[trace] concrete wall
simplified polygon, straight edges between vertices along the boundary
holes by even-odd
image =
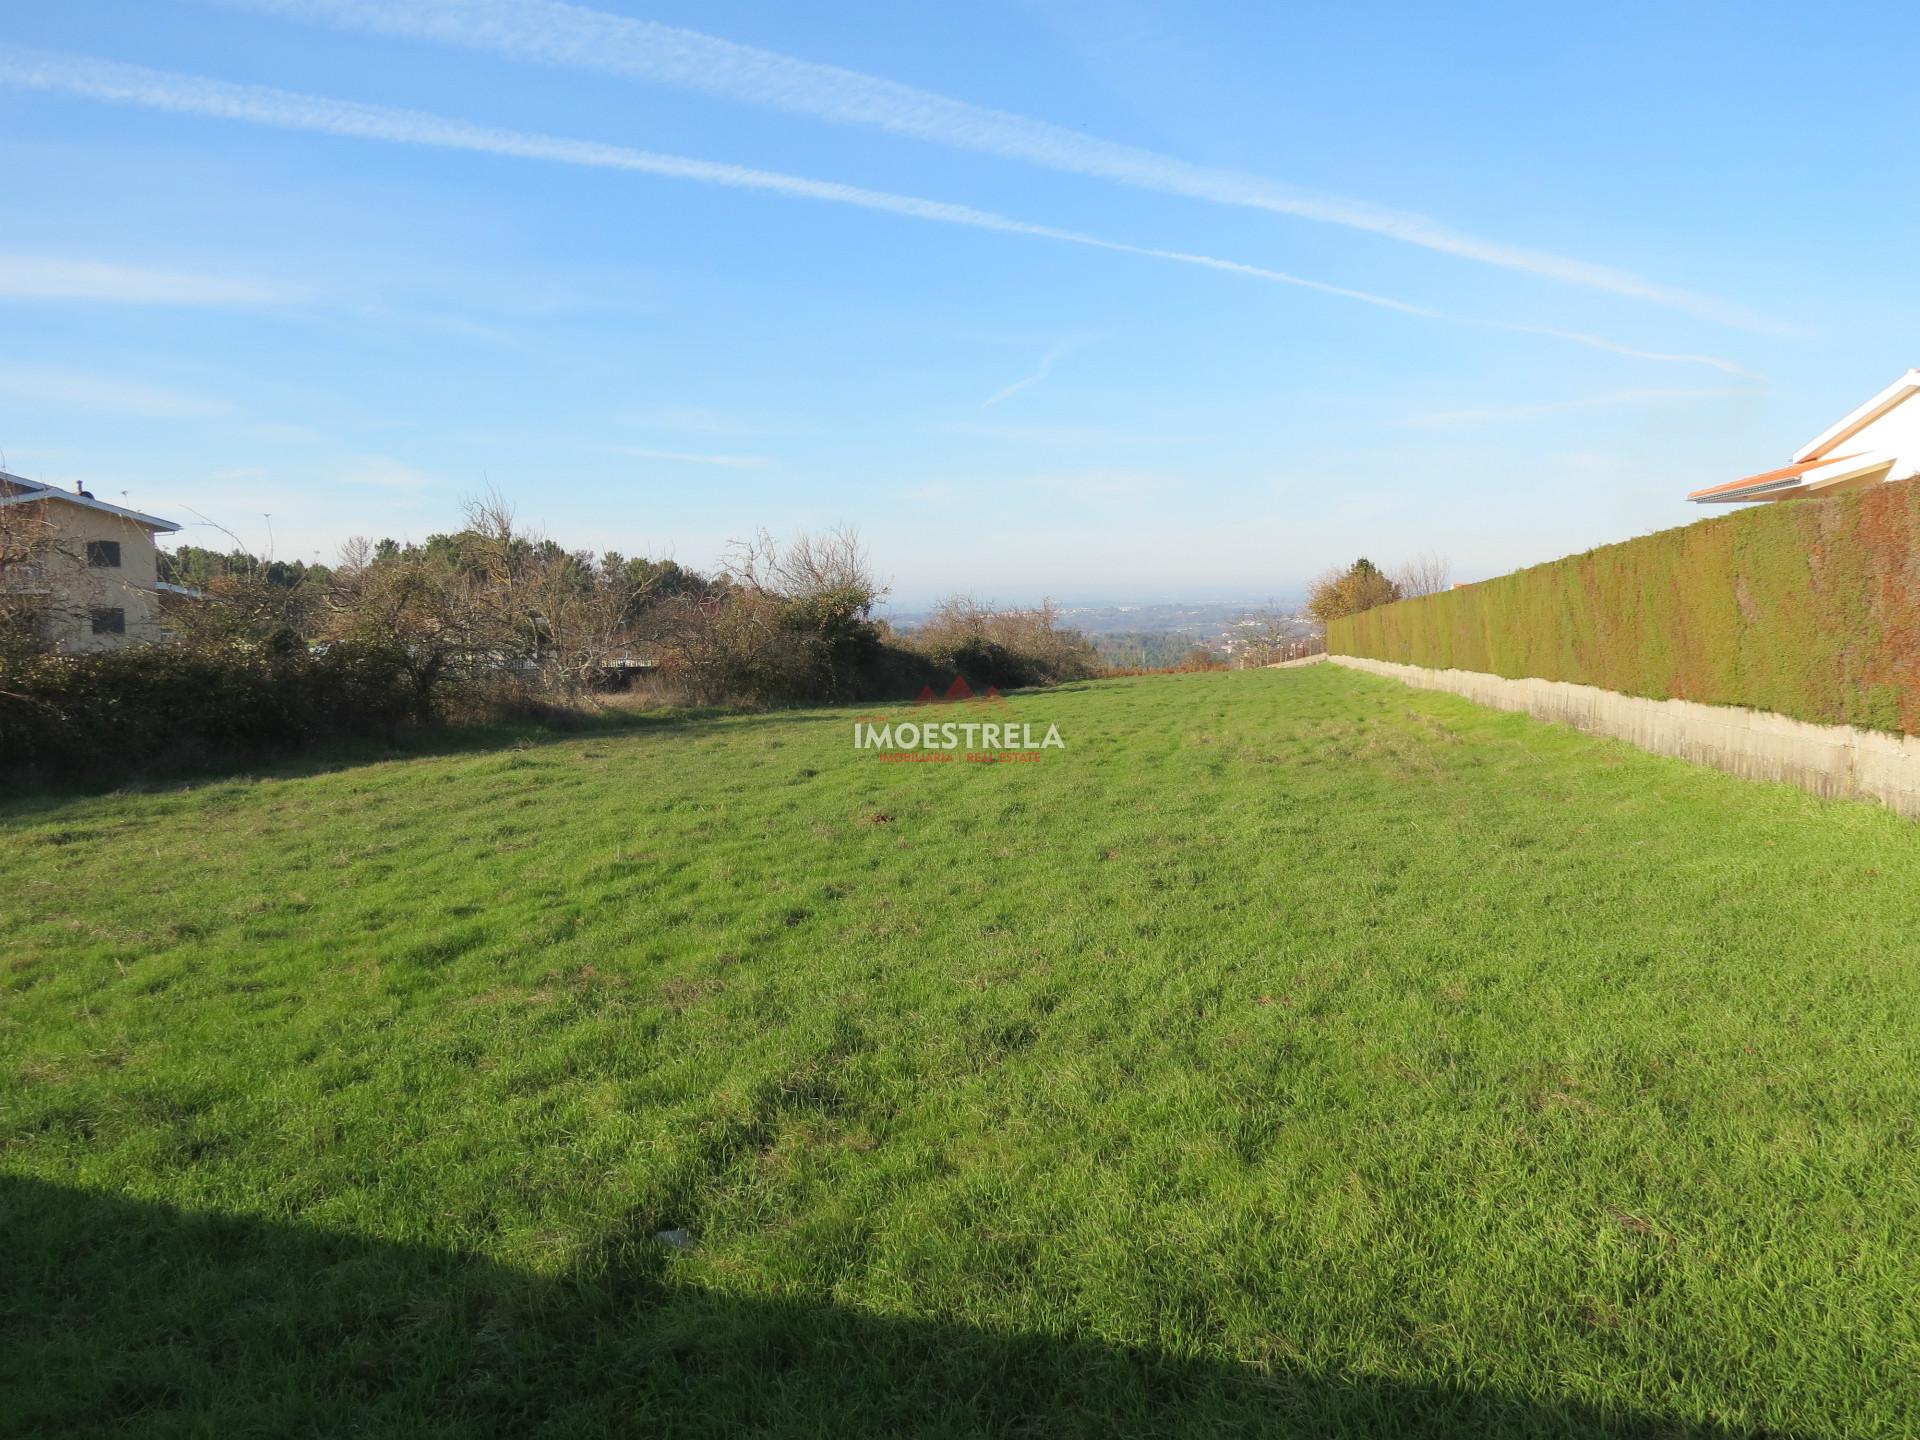
[[[1652,700],[1579,684],[1538,679],[1510,679],[1482,672],[1430,669],[1347,655],[1330,655],[1329,662],[1423,688],[1446,690],[1482,704],[1624,740],[1649,751],[1713,766],[1744,777],[1793,783],[1822,796],[1875,798],[1905,816],[1920,818],[1920,738],[1838,725],[1815,725],[1772,713],[1679,700]]]

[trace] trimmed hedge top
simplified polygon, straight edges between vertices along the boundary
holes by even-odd
[[[1413,665],[1578,682],[1632,695],[1744,706],[1809,720],[1920,734],[1920,479],[1878,485],[1851,494],[1766,505],[1572,556],[1463,588],[1396,603],[1334,621],[1327,632],[1330,651]]]

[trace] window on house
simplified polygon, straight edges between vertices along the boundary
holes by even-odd
[[[96,635],[125,633],[125,609],[116,608],[94,608],[91,612],[91,632]]]
[[[88,540],[86,544],[87,562],[90,566],[98,568],[121,568],[121,542],[102,540]]]

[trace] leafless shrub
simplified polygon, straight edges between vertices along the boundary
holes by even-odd
[[[1087,678],[1102,672],[1103,665],[1094,647],[1081,632],[1062,626],[1058,606],[1049,599],[1032,608],[994,608],[969,596],[957,595],[940,602],[926,622],[911,633],[907,642],[922,654],[966,677],[974,685],[989,684],[1009,688]]]
[[[861,673],[880,648],[880,633],[870,614],[885,589],[873,575],[856,531],[841,529],[779,543],[764,531],[733,546],[719,584],[706,593],[684,596],[657,609],[658,637],[668,670],[680,686],[703,701],[762,703],[804,699],[841,699],[853,694]]]
[[[707,595],[677,597],[659,608],[651,628],[657,640],[663,670],[676,686],[700,703],[754,703],[792,695],[800,689],[800,668],[783,640],[780,601],[757,590],[722,589]]]
[[[749,540],[733,542],[723,570],[724,577],[738,588],[755,590],[790,602],[832,594],[863,597],[868,608],[887,592],[872,574],[868,556],[856,530],[846,526],[816,534],[802,533],[783,545],[762,529]]]

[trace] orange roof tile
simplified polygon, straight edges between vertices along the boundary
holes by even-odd
[[[1688,500],[1703,500],[1730,492],[1751,488],[1757,488],[1796,479],[1810,471],[1857,457],[1856,455],[1833,456],[1790,465],[1693,492],[1688,495]]]

